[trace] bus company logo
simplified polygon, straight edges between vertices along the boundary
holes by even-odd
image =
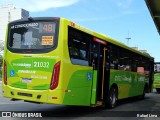
[[[31,64],[29,63],[13,63],[13,66],[17,66],[29,68],[31,67]]]

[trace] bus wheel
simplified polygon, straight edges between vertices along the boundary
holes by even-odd
[[[108,107],[110,108],[114,108],[116,106],[118,98],[118,91],[116,87],[112,87],[110,91],[109,96]]]
[[[160,88],[156,88],[157,93],[160,93]]]

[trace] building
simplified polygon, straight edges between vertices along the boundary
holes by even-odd
[[[133,49],[138,51],[138,47],[132,47]]]
[[[25,10],[20,8],[16,8],[13,4],[9,4],[7,5],[1,5],[0,8],[0,55],[3,55],[3,49],[4,43],[6,32],[6,27],[8,23],[15,20],[24,18],[28,18],[29,16],[29,12]]]
[[[147,53],[147,50],[138,50],[143,53]]]
[[[131,48],[145,54],[148,54],[150,57],[149,53],[147,53],[147,50],[139,50],[138,47],[133,47]]]
[[[0,8],[0,43],[4,41],[5,39],[6,29],[6,25],[9,24],[7,23],[18,19],[27,18],[29,17],[29,12],[25,10],[20,8],[16,8],[13,4],[9,4],[7,5],[1,5]]]

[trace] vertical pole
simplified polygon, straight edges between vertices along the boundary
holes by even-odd
[[[105,70],[106,56],[106,52],[107,48],[105,46],[103,50],[104,51],[103,56],[103,67],[102,80],[102,91],[101,98],[103,101],[104,95],[103,97],[104,89],[104,78]]]

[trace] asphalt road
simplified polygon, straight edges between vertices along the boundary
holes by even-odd
[[[35,113],[40,113],[42,117],[50,117],[45,119],[49,119],[52,117],[56,117],[56,119],[78,119],[89,120],[93,119],[94,120],[100,119],[104,119],[106,120],[108,118],[112,120],[118,119],[116,120],[133,119],[144,119],[142,120],[151,119],[160,119],[160,118],[153,118],[157,116],[160,117],[160,94],[155,93],[155,92],[147,94],[144,100],[136,99],[138,98],[127,99],[119,101],[117,107],[113,109],[103,109],[99,107],[97,108],[84,107],[72,106],[57,105],[49,104],[41,104],[29,103],[22,101],[10,101],[10,99],[6,98],[3,97],[0,90],[0,109],[2,115],[2,112],[12,112],[23,113],[28,114],[28,112]],[[0,83],[0,88],[1,90],[1,81]],[[10,118],[8,119],[12,119],[14,118]]]

